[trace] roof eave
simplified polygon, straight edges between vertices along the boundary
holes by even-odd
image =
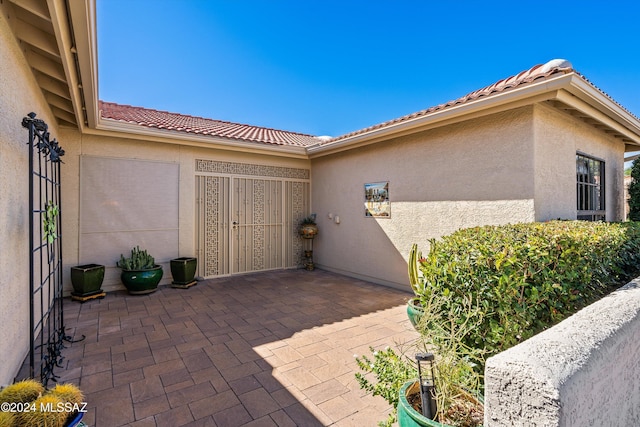
[[[72,45],[67,47],[67,67],[77,71],[76,77],[71,80],[73,84],[72,89],[75,95],[74,103],[76,111],[77,121],[82,132],[86,127],[96,128],[98,120],[98,71],[97,48],[96,0],[65,0],[67,6],[69,22],[72,39]]]
[[[557,99],[595,120],[602,123],[620,134],[625,145],[640,146],[640,121],[634,116],[614,101],[608,96],[581,77],[574,76],[566,90],[559,93]]]
[[[431,129],[521,106],[559,98],[564,102],[567,97],[561,94],[569,92],[582,99],[588,100],[582,104],[588,106],[588,102],[597,103],[599,110],[603,110],[609,119],[607,124],[614,125],[619,122],[626,124],[619,127],[619,131],[628,130],[623,134],[635,143],[640,143],[640,134],[632,129],[638,129],[638,120],[578,75],[573,72],[548,78],[503,92],[493,94],[457,105],[432,112],[425,115],[403,121],[332,142],[312,146],[307,148],[310,158],[323,156],[347,150],[415,132]],[[592,108],[591,114],[598,110]]]
[[[100,118],[97,126],[93,129],[85,129],[86,134],[90,134],[165,143],[172,144],[193,146],[219,149],[229,151],[257,153],[268,155],[276,155],[296,158],[307,159],[305,147],[246,141],[238,139],[226,138],[201,134],[193,134],[164,129],[144,127],[134,123],[129,123]]]

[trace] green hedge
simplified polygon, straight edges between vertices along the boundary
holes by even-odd
[[[456,322],[468,321],[479,325],[463,339],[465,345],[475,348],[483,348],[486,353],[478,369],[484,368],[484,359],[508,348],[555,324],[636,276],[640,271],[640,223],[613,223],[570,221],[551,221],[553,222],[479,227],[461,230],[432,243],[429,254],[418,260],[423,290],[420,296],[425,305],[434,301],[433,294],[446,297],[437,299],[441,313],[462,313]],[[468,311],[469,301],[481,310]],[[465,319],[465,313],[473,313],[474,319]]]

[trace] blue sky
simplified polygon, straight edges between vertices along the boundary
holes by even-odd
[[[640,1],[518,1],[344,0],[97,0],[99,96],[101,100],[311,134],[336,136],[443,103],[554,58],[566,58],[583,75],[635,115],[640,117],[640,38],[637,33]]]

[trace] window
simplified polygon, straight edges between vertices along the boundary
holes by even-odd
[[[580,154],[576,154],[576,160],[577,182],[577,219],[593,221],[605,220],[605,213],[604,172],[605,162]]]

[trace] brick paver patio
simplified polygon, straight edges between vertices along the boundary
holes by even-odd
[[[188,290],[162,287],[154,294],[133,297],[124,292],[111,292],[103,299],[83,303],[65,302],[64,315],[69,334],[77,338],[87,336],[83,341],[73,343],[63,352],[65,357],[60,381],[78,383],[86,395],[89,410],[84,419],[87,425],[99,427],[134,426],[330,426],[374,426],[391,411],[383,399],[365,394],[355,381],[354,373],[358,371],[353,354],[369,354],[369,346],[401,345],[418,337],[406,318],[405,305],[410,294],[323,271],[283,270],[203,281]]]

